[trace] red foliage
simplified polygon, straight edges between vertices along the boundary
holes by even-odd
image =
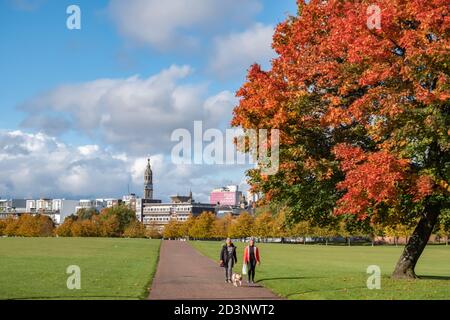
[[[383,202],[389,204],[397,203],[400,194],[413,195],[417,202],[433,192],[433,182],[447,177],[425,177],[428,168],[436,164],[427,164],[423,171],[412,169],[411,163],[425,152],[417,146],[438,140],[444,150],[448,129],[438,117],[446,107],[445,102],[449,98],[447,73],[450,24],[448,0],[348,0],[311,0],[307,6],[298,0],[301,15],[287,19],[276,27],[272,45],[278,55],[272,62],[272,68],[265,72],[256,64],[249,69],[247,81],[237,93],[240,100],[234,111],[233,125],[245,128],[279,128],[281,141],[285,151],[280,161],[280,171],[283,175],[283,185],[272,183],[272,179],[255,179],[270,199],[286,185],[300,183],[303,177],[319,179],[330,177],[333,173],[333,159],[317,148],[312,152],[314,135],[295,140],[291,137],[302,129],[311,128],[310,132],[325,132],[330,135],[341,127],[359,126],[361,141],[370,141],[370,146],[363,148],[342,144],[336,146],[334,152],[345,175],[345,180],[338,185],[338,189],[347,191],[337,205],[336,213],[352,213],[364,217],[369,207],[375,207]],[[367,26],[367,8],[376,4],[381,10],[381,29],[372,29]],[[330,142],[333,146],[343,141],[358,142],[354,137]],[[309,96],[314,103],[299,104],[304,96]],[[422,116],[426,108],[432,116]]]
[[[366,217],[367,209],[382,203],[391,204],[396,202],[400,193],[402,193],[401,187],[407,178],[406,174],[409,167],[409,160],[399,159],[388,153],[383,151],[370,153],[366,153],[360,148],[342,144],[336,147],[334,151],[336,158],[341,161],[341,168],[346,174],[345,180],[338,184],[338,189],[346,191],[345,195],[338,201],[335,211],[336,214],[355,214],[362,218]]]

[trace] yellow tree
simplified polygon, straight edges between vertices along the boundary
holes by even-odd
[[[18,219],[17,224],[18,222],[18,227],[16,231],[16,235],[21,236],[28,237],[53,236],[53,230],[54,226],[52,220],[48,216],[38,215],[34,216],[30,214],[24,214]]]
[[[308,221],[304,220],[306,221],[301,221],[295,224],[290,230],[290,235],[297,237],[301,237],[303,239],[303,243],[306,244],[306,238],[312,235],[313,233],[313,229],[311,225]]]
[[[146,237],[150,238],[151,239],[159,239],[163,236],[162,235],[159,229],[154,221],[152,221],[149,226],[147,226],[145,233]]]
[[[135,220],[130,223],[125,229],[124,234],[123,232],[123,237],[130,238],[144,238],[146,235],[146,230],[144,225],[139,221]]]
[[[3,236],[5,233],[4,232],[6,228],[6,226],[7,224],[5,220],[0,220],[0,236]]]
[[[56,234],[60,237],[71,237],[72,235],[72,231],[71,231],[74,220],[71,218],[66,218],[62,224],[58,226],[58,227],[56,230]]]
[[[237,238],[246,238],[252,236],[253,230],[253,226],[254,220],[252,216],[247,212],[244,212],[240,214],[238,218],[234,220],[230,228],[230,237]]]
[[[325,225],[327,226],[320,227],[318,226],[313,228],[313,234],[319,237],[321,237],[325,239],[325,244],[328,245],[329,239],[330,238],[337,236],[338,236],[338,231],[337,231],[335,226],[331,225]]]
[[[190,215],[187,220],[181,223],[181,231],[182,237],[187,238],[189,238],[190,234],[190,230],[194,224],[195,222],[195,217],[192,215]]]
[[[351,247],[351,233],[348,229],[348,226],[346,222],[344,221],[340,221],[337,228],[339,236],[340,236],[346,239],[349,247],[350,245]]]
[[[278,211],[278,212],[275,216],[273,221],[272,226],[273,231],[272,232],[273,236],[282,238],[282,241],[284,241],[283,238],[290,235],[289,234],[288,229],[286,221],[286,210],[282,209]]]
[[[190,227],[189,234],[190,236],[196,239],[206,239],[213,238],[213,229],[215,220],[215,216],[213,213],[209,212],[204,212],[197,217],[196,217],[191,228]]]
[[[105,237],[116,237],[120,236],[120,224],[119,219],[116,215],[112,215],[105,213],[107,212],[103,212],[97,216],[93,216],[93,220],[97,222],[99,225],[99,230],[100,236]]]
[[[169,239],[175,239],[179,238],[183,236],[182,232],[181,223],[176,220],[170,220],[168,224],[164,226],[163,232],[162,234],[164,238]]]
[[[273,236],[274,228],[274,221],[273,217],[271,213],[266,211],[260,214],[255,218],[254,225],[254,233],[257,237],[264,238],[272,237]]]
[[[229,236],[230,232],[230,228],[233,222],[233,218],[231,214],[227,214],[221,218],[217,218],[214,223],[213,230],[213,237],[216,238],[225,238]]]
[[[397,246],[399,241],[399,238],[405,238],[405,243],[407,242],[409,238],[413,231],[414,230],[410,227],[403,224],[397,223],[399,224],[391,225],[387,226],[384,231],[386,235],[394,238],[395,245]]]
[[[17,236],[17,229],[19,228],[19,224],[18,219],[17,219],[10,217],[8,218],[7,218],[5,222],[6,224],[4,231],[4,234],[8,236]]]

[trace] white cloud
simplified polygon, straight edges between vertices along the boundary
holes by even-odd
[[[142,195],[144,170],[148,160],[144,157],[134,157],[124,154],[117,154],[97,145],[72,146],[64,144],[56,138],[40,133],[34,134],[21,131],[0,132],[0,198],[13,197],[35,198],[39,197],[94,198],[120,197],[126,193],[129,185],[132,192]],[[217,167],[203,166],[173,165],[168,158],[161,154],[154,154],[151,159],[154,175],[155,196],[167,202],[169,195],[187,193],[191,187],[199,201],[207,201],[210,190],[214,187],[229,183],[235,177],[232,181],[239,182],[242,171],[236,170],[232,167],[225,168],[221,167],[220,171],[226,179],[221,177]]]
[[[264,66],[268,64],[275,54],[271,46],[272,42],[272,38],[274,31],[273,26],[268,26],[257,23],[250,28],[240,33],[232,33],[226,36],[215,38],[214,51],[210,60],[210,70],[219,77],[225,78],[242,74],[244,70],[248,69],[253,63],[258,63]]]
[[[99,151],[99,146],[97,145],[87,145],[83,146],[79,146],[78,149],[79,153],[84,156],[88,156],[93,155]]]
[[[134,76],[123,79],[99,79],[85,83],[64,85],[26,101],[20,108],[28,114],[21,126],[44,132],[49,135],[55,134],[54,126],[48,126],[47,123],[63,121],[67,130],[74,130],[113,147],[116,151],[138,156],[160,153],[168,154],[172,146],[170,139],[171,132],[178,128],[192,128],[193,120],[203,120],[208,127],[225,126],[230,122],[232,109],[236,102],[232,94],[227,91],[208,97],[206,85],[202,83],[196,84],[186,84],[182,81],[192,73],[190,66],[172,66],[155,75],[145,78]]]
[[[136,42],[149,45],[160,50],[178,48],[195,47],[204,35],[231,26],[248,24],[252,17],[261,10],[262,6],[258,0],[172,0],[168,1],[152,0],[111,0],[108,7],[109,14],[122,35]]]
[[[127,163],[113,158],[113,154],[99,148],[99,146],[90,145],[75,147],[69,146],[54,138],[41,133],[33,134],[20,131],[0,132],[0,196],[28,197],[61,196],[91,195],[110,194],[115,194],[120,190],[126,190],[126,184],[128,180]]]

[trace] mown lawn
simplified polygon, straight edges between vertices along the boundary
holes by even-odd
[[[146,298],[149,286],[157,265],[160,244],[160,240],[107,238],[0,238],[0,299],[139,299]],[[70,274],[66,274],[66,268],[71,265],[76,265],[80,267],[81,275],[81,289],[68,290],[66,282]]]
[[[418,280],[391,280],[390,276],[403,248],[392,246],[355,246],[351,247],[343,246],[334,246],[291,244],[258,244],[261,254],[261,266],[257,267],[256,280],[279,295],[291,299],[443,299],[450,299],[450,246],[427,246],[417,266],[416,271],[423,279]],[[222,242],[190,241],[192,245],[205,255],[217,261]],[[369,290],[366,285],[367,279],[370,275],[366,272],[368,265],[379,265],[382,274],[380,290]],[[235,271],[241,272],[244,243],[234,243],[238,248],[238,264]]]

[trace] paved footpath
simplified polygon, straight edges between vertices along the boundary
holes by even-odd
[[[219,267],[217,263],[206,257],[190,246],[187,242],[166,240],[162,241],[158,266],[155,276],[152,283],[149,299],[179,299],[183,300],[206,299],[232,299],[230,300],[252,299],[256,300],[263,299],[281,299],[273,293],[257,283],[249,288],[244,280],[242,287],[235,287],[231,284],[225,283],[224,268]],[[220,246],[218,242],[218,251],[220,250]]]

